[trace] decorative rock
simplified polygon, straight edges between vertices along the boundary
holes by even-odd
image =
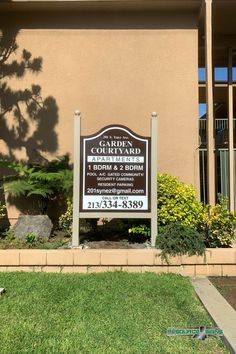
[[[29,234],[33,233],[36,237],[37,236],[48,238],[50,236],[53,226],[53,225],[50,219],[47,215],[20,215],[16,223],[12,228],[15,238],[24,238]]]

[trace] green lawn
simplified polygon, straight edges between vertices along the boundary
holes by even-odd
[[[205,354],[228,353],[219,338],[208,338],[204,341],[194,340],[189,337],[168,337],[165,330],[169,327],[193,327],[201,325],[214,326],[198,300],[188,279],[174,274],[163,274],[157,275],[152,273],[136,274],[116,272],[85,275],[69,274],[21,273],[0,273],[0,287],[5,287],[7,291],[0,299],[0,354],[47,353],[104,354],[109,353],[126,354],[178,354],[199,353]]]

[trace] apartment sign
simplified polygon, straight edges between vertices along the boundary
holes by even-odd
[[[81,137],[81,169],[82,173],[80,182],[80,211],[92,212],[109,211],[141,212],[150,210],[150,138],[137,135],[128,128],[121,125],[109,125],[93,135]]]

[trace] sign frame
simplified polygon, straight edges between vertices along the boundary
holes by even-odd
[[[81,160],[81,113],[77,110],[74,115],[74,163],[73,186],[73,212],[72,235],[72,247],[74,248],[79,246],[79,222],[80,218],[140,218],[151,219],[151,246],[155,248],[157,233],[158,235],[157,224],[157,113],[153,112],[151,115],[151,159],[150,163],[151,167],[150,188],[150,194],[148,194],[151,199],[150,207],[150,211],[135,211],[127,212],[127,210],[113,211],[81,211],[80,181],[80,169],[82,161]],[[98,135],[105,127],[100,130],[100,131],[92,135]],[[122,125],[116,124],[117,127]],[[127,131],[131,131],[128,127]]]

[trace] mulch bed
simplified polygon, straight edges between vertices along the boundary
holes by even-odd
[[[234,309],[236,310],[236,276],[234,277],[230,277],[226,276],[228,277],[209,277],[210,280],[217,289],[221,294]]]
[[[98,249],[143,249],[148,247],[145,244],[141,243],[132,243],[127,240],[123,239],[125,240],[115,241],[110,240],[92,241],[88,241],[83,244],[85,248]]]

